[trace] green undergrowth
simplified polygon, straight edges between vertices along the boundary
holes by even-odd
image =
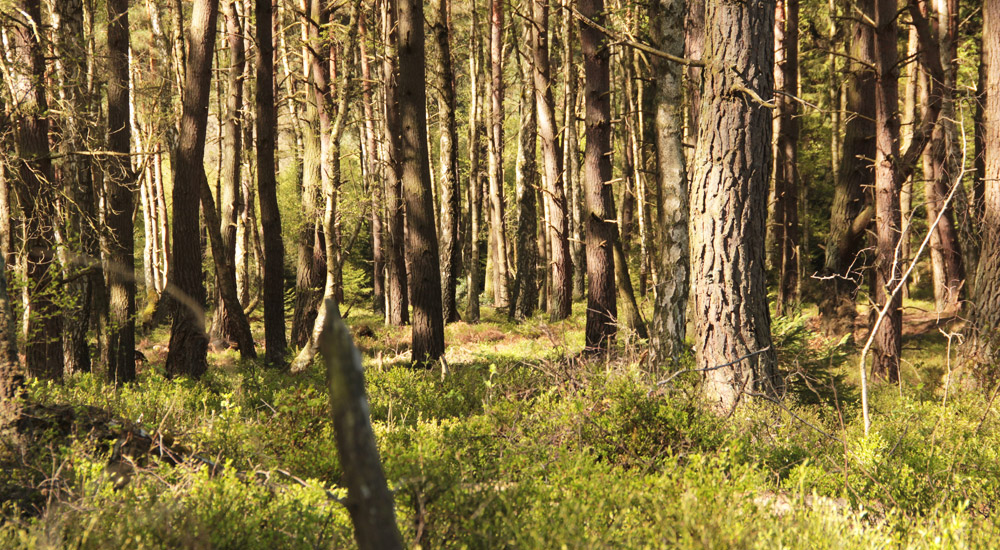
[[[1000,488],[996,403],[980,392],[952,391],[945,403],[940,388],[875,386],[871,398],[873,431],[865,438],[858,392],[850,380],[854,352],[847,341],[816,338],[802,316],[775,319],[775,343],[789,384],[782,402],[754,401],[727,418],[707,410],[698,396],[696,373],[683,374],[664,384],[656,383],[688,365],[662,366],[654,376],[642,365],[643,343],[622,342],[612,360],[580,358],[583,316],[579,303],[571,320],[552,325],[539,318],[515,324],[485,308],[483,323],[449,325],[448,370],[405,367],[406,330],[386,328],[373,315],[354,312],[348,320],[364,353],[372,418],[387,477],[396,496],[398,523],[408,546],[443,548],[986,548],[998,533],[994,510]],[[342,548],[354,545],[321,368],[317,365],[301,376],[266,370],[228,353],[212,357],[214,368],[200,381],[166,379],[154,353],[135,384],[115,390],[93,375],[77,375],[61,386],[32,383],[25,399],[34,404],[72,407],[76,429],[49,429],[30,438],[4,433],[0,474],[0,548]],[[151,455],[120,458],[119,442],[95,438],[93,424],[81,419],[101,409],[154,435],[164,434],[185,457],[178,465]]]

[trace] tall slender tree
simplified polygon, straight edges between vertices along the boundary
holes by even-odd
[[[490,257],[492,269],[491,278],[493,293],[494,307],[505,307],[508,302],[508,292],[510,281],[506,225],[506,203],[504,193],[504,96],[505,87],[503,77],[505,51],[504,42],[504,0],[490,0],[490,77],[488,81],[490,114],[489,135],[489,157],[488,164],[490,207]]]
[[[440,219],[441,253],[442,303],[445,321],[450,322],[459,320],[456,298],[456,284],[461,272],[461,250],[459,238],[460,209],[459,204],[458,136],[457,132],[455,74],[452,58],[450,0],[438,0],[437,19],[432,27],[440,59],[438,68],[434,73],[437,78],[437,99],[441,121],[440,144],[440,159],[441,175],[440,180],[441,214]]]
[[[12,116],[18,177],[14,188],[25,221],[24,236],[27,253],[26,264],[29,281],[26,316],[26,366],[29,376],[60,381],[63,375],[62,316],[55,299],[54,277],[57,273],[54,233],[52,221],[55,217],[55,180],[49,145],[49,126],[45,55],[36,30],[42,28],[41,0],[19,0],[16,4],[17,24],[13,25],[10,57],[14,62],[13,80],[10,84],[12,93],[17,100]]]
[[[798,44],[799,0],[778,0],[775,21],[775,102],[774,132],[776,136],[774,151],[774,199],[772,233],[776,261],[774,267],[778,275],[776,309],[777,315],[783,315],[798,301],[800,248],[799,200],[798,155],[799,124],[798,111]]]
[[[545,196],[552,225],[544,228],[548,233],[552,252],[550,264],[552,284],[550,319],[554,321],[567,318],[571,314],[573,269],[570,251],[568,213],[563,174],[563,157],[561,145],[557,139],[555,107],[550,65],[548,40],[549,18],[549,0],[532,0],[532,19],[528,32],[533,61],[534,92],[536,104],[538,127],[545,177]]]
[[[108,132],[109,148],[114,154],[108,159],[109,177],[108,210],[106,216],[109,229],[108,242],[108,261],[110,268],[107,275],[109,296],[108,377],[116,383],[131,382],[135,377],[135,323],[136,303],[135,299],[134,230],[133,215],[135,207],[133,187],[136,179],[131,166],[131,126],[129,116],[129,50],[130,34],[128,12],[128,0],[108,0],[108,47],[109,51],[108,106]]]
[[[191,245],[200,241],[198,214],[202,188],[208,186],[203,163],[216,26],[218,15],[218,0],[197,0],[194,4],[189,28],[186,75],[183,90],[183,109],[173,185],[173,267],[171,272],[174,297],[173,321],[166,365],[167,373],[172,376],[183,375],[198,377],[207,369],[206,353],[208,340],[205,330],[205,316],[200,304],[204,303],[205,296],[199,247]]]
[[[610,50],[607,36],[592,25],[581,21],[580,32],[585,74],[586,142],[584,165],[585,170],[587,274],[588,278],[588,303],[586,321],[585,348],[593,351],[610,349],[617,331],[617,306],[615,280],[614,244],[617,238],[615,224],[616,216],[612,187],[610,73]],[[579,9],[583,17],[598,25],[603,25],[605,17],[603,0],[580,0]]]
[[[399,7],[399,65],[400,69],[399,106],[402,135],[402,181],[407,213],[407,247],[412,269],[413,305],[412,359],[416,361],[437,360],[445,351],[438,242],[434,222],[434,209],[427,144],[424,29],[423,0],[401,0]]]
[[[651,334],[654,361],[678,358],[683,349],[689,280],[688,265],[689,246],[688,231],[689,214],[687,173],[683,144],[684,119],[683,102],[683,66],[658,57],[653,62],[656,98],[655,125],[656,167],[657,234],[659,238],[657,271],[659,275]],[[650,30],[654,45],[663,51],[679,57],[684,54],[684,33],[682,27],[686,4],[685,0],[661,0],[650,4]]]
[[[274,51],[272,25],[274,0],[256,0],[255,11],[257,26],[256,104],[257,126],[257,182],[262,224],[264,261],[263,292],[266,357],[268,363],[274,365],[283,364],[287,346],[284,309],[284,247],[281,236],[281,221],[278,207],[275,156],[277,116],[274,98]]]
[[[387,289],[388,303],[387,320],[389,324],[398,326],[409,323],[409,296],[407,280],[407,266],[405,250],[404,204],[401,183],[401,156],[402,142],[398,92],[399,84],[398,55],[397,0],[383,0],[383,38],[386,49],[384,58],[383,75],[384,80],[386,148],[387,164],[385,194],[386,209],[389,228],[387,246]]]
[[[517,227],[515,239],[516,259],[516,270],[510,293],[509,317],[523,319],[531,316],[538,305],[537,272],[537,258],[538,250],[536,237],[537,227],[536,189],[538,185],[538,174],[536,157],[537,125],[535,94],[531,63],[519,49],[518,66],[521,78],[519,109],[520,125],[518,131],[518,142],[516,172]]]

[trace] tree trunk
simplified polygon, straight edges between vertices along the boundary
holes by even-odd
[[[482,160],[483,154],[482,134],[484,97],[481,72],[483,65],[483,58],[478,16],[475,1],[473,1],[471,9],[470,66],[469,149],[469,184],[468,188],[469,208],[469,256],[466,262],[468,282],[468,303],[466,311],[466,321],[472,323],[478,322],[480,316],[481,270],[480,261],[481,253],[480,238],[482,223]]]
[[[510,271],[508,261],[504,188],[504,92],[503,69],[504,47],[504,8],[502,0],[491,0],[491,31],[490,50],[491,74],[489,82],[490,108],[489,184],[490,202],[490,231],[493,299],[495,308],[507,307],[510,281]]]
[[[41,2],[37,0],[20,0],[17,4],[19,17],[11,32],[13,36],[11,57],[16,71],[10,84],[12,93],[20,100],[13,113],[13,123],[19,179],[15,189],[25,223],[25,236],[27,275],[29,280],[26,315],[27,319],[26,364],[28,376],[61,381],[63,375],[62,314],[55,300],[53,277],[59,272],[55,262],[54,233],[51,222],[55,219],[54,174],[50,156],[48,106],[45,83],[45,61],[43,49],[34,30],[42,28]]]
[[[563,155],[557,137],[553,91],[548,48],[549,0],[532,0],[532,19],[529,34],[533,60],[534,93],[536,102],[538,129],[544,166],[546,191],[544,195],[548,206],[551,225],[542,228],[548,232],[552,255],[548,263],[551,267],[552,286],[550,316],[551,322],[568,318],[572,310],[573,264],[570,252],[569,229],[567,203],[563,175]]]
[[[301,130],[303,145],[301,202],[303,207],[303,223],[298,236],[295,300],[291,330],[291,346],[305,346],[316,323],[316,318],[322,301],[327,259],[324,252],[326,236],[322,226],[323,206],[321,196],[323,181],[328,177],[329,118],[327,88],[329,60],[326,55],[327,45],[321,37],[321,28],[329,22],[329,12],[320,0],[304,0],[305,8],[302,19],[304,44],[303,73],[306,91]]]
[[[696,368],[705,369],[705,392],[721,413],[731,411],[743,397],[743,391],[777,394],[781,384],[771,340],[764,267],[764,247],[767,181],[771,166],[771,112],[760,100],[773,97],[773,43],[774,2],[745,4],[708,0],[706,14],[704,92],[700,106],[695,174],[692,187],[691,214],[692,290],[694,297]]]
[[[237,10],[238,1],[224,0],[223,10],[225,18],[226,36],[229,46],[229,67],[227,72],[228,90],[223,128],[221,184],[221,192],[218,198],[221,209],[220,230],[225,263],[236,273],[236,246],[238,219],[245,205],[241,191],[243,83],[245,57],[242,20]],[[236,342],[238,330],[235,312],[228,311],[228,304],[216,290],[216,305],[211,333],[213,338],[219,338],[228,342]],[[238,290],[236,296],[239,303]]]
[[[460,212],[459,201],[460,193],[458,175],[458,139],[456,117],[456,102],[455,79],[451,49],[450,0],[438,0],[438,19],[433,29],[440,57],[440,68],[434,72],[437,78],[439,114],[442,126],[440,139],[441,191],[441,254],[442,304],[445,322],[459,321],[456,299],[456,284],[461,272],[461,250],[459,238],[459,226]]]
[[[404,209],[401,184],[401,126],[399,108],[398,88],[400,84],[397,63],[398,36],[396,19],[397,0],[384,0],[383,33],[386,48],[383,71],[385,102],[385,126],[387,135],[385,141],[388,166],[385,199],[389,230],[387,246],[387,278],[388,305],[387,322],[398,327],[409,323],[409,300],[405,246]]]
[[[17,325],[10,298],[7,274],[7,255],[10,236],[10,212],[8,179],[6,158],[0,160],[0,403],[14,396],[20,384],[19,377],[23,378],[17,354]],[[11,124],[6,115],[6,108],[0,99],[0,123],[7,125]],[[0,137],[0,151],[9,151],[6,137]]]
[[[574,272],[573,277],[573,299],[583,298],[586,269],[585,245],[582,232],[583,222],[583,207],[577,117],[578,87],[578,67],[573,56],[574,30],[570,7],[572,0],[562,0],[564,37],[562,48],[562,66],[564,81],[564,109],[563,118],[565,134],[563,164],[565,171],[564,186],[567,194],[571,268]]]
[[[111,267],[108,272],[109,320],[108,331],[109,351],[108,377],[118,385],[135,380],[135,322],[136,304],[135,299],[134,232],[133,213],[135,208],[132,189],[135,176],[131,167],[131,126],[129,116],[129,48],[130,34],[128,14],[128,0],[108,0],[108,46],[109,50],[108,107],[108,131],[109,149],[115,154],[108,159],[109,186],[108,207],[106,217],[109,230],[108,243],[108,262]]]
[[[888,313],[875,336],[872,372],[874,376],[893,381],[898,380],[902,330],[901,294],[889,294],[901,276],[901,267],[895,255],[901,228],[900,189],[897,185],[897,162],[899,158],[898,79],[896,71],[897,51],[896,0],[875,0],[875,53],[877,82],[876,93],[875,220],[876,229],[875,304],[879,311],[891,300]]]
[[[618,312],[616,300],[614,246],[617,238],[615,208],[611,182],[612,174],[611,153],[609,45],[607,36],[581,21],[580,32],[585,74],[586,136],[584,185],[587,199],[586,230],[588,297],[585,336],[585,349],[593,351],[608,350],[613,342],[616,334]],[[605,19],[603,0],[581,0],[578,7],[582,15],[602,26]]]
[[[277,123],[274,96],[274,50],[272,34],[273,0],[256,0],[257,42],[258,47],[256,73],[257,81],[256,102],[257,124],[257,160],[258,192],[260,204],[264,254],[263,298],[264,306],[266,361],[272,365],[284,364],[287,344],[285,332],[284,297],[284,247],[282,239],[280,213],[278,208],[275,157],[275,136]]]
[[[382,182],[384,178],[383,160],[379,154],[380,150],[376,141],[373,83],[367,45],[368,34],[366,18],[367,11],[363,9],[359,15],[359,33],[360,61],[362,84],[362,102],[364,118],[364,144],[365,160],[364,165],[366,184],[371,196],[371,221],[373,264],[373,311],[385,316],[385,267],[383,227],[383,192]]]
[[[830,228],[826,244],[824,271],[830,282],[819,303],[819,310],[829,330],[840,332],[853,329],[855,315],[855,294],[860,284],[865,266],[861,253],[866,232],[874,213],[869,190],[875,180],[871,159],[875,158],[875,77],[872,67],[874,63],[874,31],[870,25],[857,19],[852,19],[852,31],[848,41],[850,62],[848,72],[843,142],[831,209]],[[872,0],[860,0],[856,7],[869,18],[873,12]]]
[[[533,76],[533,70],[528,60],[524,59],[518,63],[521,77],[521,90],[519,106],[519,125],[516,174],[517,214],[517,228],[515,240],[517,265],[515,277],[512,284],[508,316],[512,319],[526,319],[533,314],[538,305],[537,272],[537,221],[536,192],[539,177],[537,168],[536,153],[537,122]]]
[[[358,36],[352,32],[339,56],[332,56],[330,66],[336,75],[336,96],[334,100],[334,116],[327,134],[330,149],[327,153],[329,160],[329,174],[321,180],[324,205],[322,224],[323,233],[329,237],[325,241],[325,252],[327,258],[323,296],[310,337],[291,365],[291,372],[301,372],[310,365],[320,346],[322,333],[331,316],[339,317],[339,305],[342,300],[342,287],[339,252],[339,244],[335,238],[336,232],[339,188],[341,184],[341,143],[348,113],[348,99],[351,93],[349,79],[352,75]],[[346,28],[353,29],[357,26],[361,0],[353,0]],[[325,70],[316,73],[318,89],[322,91],[329,88]]]
[[[218,12],[218,0],[197,0],[194,5],[189,33],[186,75],[183,91],[183,112],[176,161],[173,191],[173,222],[174,264],[171,273],[174,292],[173,322],[165,371],[171,376],[187,375],[198,378],[207,368],[206,356],[208,339],[205,330],[204,312],[200,306],[205,298],[199,247],[192,244],[200,241],[198,208],[203,189],[208,187],[203,163],[211,79],[211,69]]]
[[[996,375],[997,346],[1000,341],[1000,31],[1000,0],[985,0],[983,11],[983,51],[981,72],[985,75],[983,124],[984,150],[982,182],[982,246],[974,288],[974,333],[976,360],[983,369],[984,379],[992,383]]]
[[[426,127],[425,51],[424,46],[423,5],[421,0],[403,0],[399,5],[399,39],[398,50],[400,71],[399,104],[402,134],[402,181],[407,213],[407,247],[412,269],[413,303],[412,360],[416,362],[436,360],[444,354],[444,325],[442,311],[440,270],[437,237],[434,224],[434,206],[431,186]]]
[[[659,243],[657,258],[659,279],[656,290],[652,334],[653,364],[661,363],[668,358],[675,360],[683,353],[689,281],[689,239],[688,234],[689,206],[686,164],[682,138],[684,121],[682,78],[683,68],[678,64],[658,58],[653,61],[656,78],[655,144],[656,148],[656,201],[659,205],[656,232]],[[656,4],[650,4],[651,34],[654,46],[665,52],[680,56],[684,53],[684,33],[681,27],[685,4],[684,0],[661,0]]]
[[[798,47],[799,0],[778,0],[775,25],[775,89],[781,92],[775,96],[776,113],[774,120],[774,130],[776,137],[774,156],[775,222],[774,244],[776,252],[778,279],[776,305],[776,314],[787,315],[790,307],[798,302],[800,234],[798,214],[799,202],[799,183],[797,161],[799,130],[798,105]]]
[[[944,70],[943,91],[940,121],[935,127],[930,142],[924,152],[926,211],[929,228],[938,216],[961,168],[957,142],[958,136],[954,121],[956,116],[954,94],[956,84],[958,55],[957,44],[958,23],[957,4],[955,0],[938,2],[936,6],[937,31],[941,54],[941,63]],[[938,311],[954,311],[959,305],[965,278],[965,272],[953,207],[948,207],[944,212],[930,240],[935,304]]]

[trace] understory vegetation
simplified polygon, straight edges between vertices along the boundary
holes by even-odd
[[[516,324],[486,308],[480,325],[448,325],[447,371],[409,367],[407,329],[384,326],[376,316],[355,312],[347,320],[364,356],[372,419],[405,544],[427,548],[753,548],[944,548],[988,546],[997,532],[994,508],[1000,486],[995,392],[965,391],[956,359],[947,362],[947,340],[935,329],[910,337],[924,352],[904,370],[905,384],[872,388],[873,433],[865,439],[854,372],[858,350],[851,339],[827,339],[812,332],[809,311],[775,319],[774,336],[788,391],[780,401],[754,400],[724,417],[706,409],[697,389],[699,373],[685,371],[687,363],[652,374],[643,364],[644,343],[623,336],[610,360],[581,356],[583,303],[567,321],[550,325],[539,317]],[[102,377],[79,373],[60,385],[36,380],[26,388],[18,435],[4,434],[0,488],[3,503],[0,548],[341,548],[353,545],[322,367],[317,363],[301,376],[265,369],[228,351],[211,355],[211,368],[201,380],[165,378],[161,331],[141,342],[147,358],[135,383],[115,390]]]

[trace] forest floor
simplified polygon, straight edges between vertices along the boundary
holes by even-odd
[[[486,307],[482,323],[448,325],[447,371],[407,367],[408,329],[385,327],[377,316],[354,309],[347,320],[363,353],[373,422],[388,480],[396,496],[398,523],[408,546],[459,548],[927,548],[988,547],[1000,532],[993,511],[1000,493],[999,442],[996,390],[966,390],[960,379],[959,347],[923,316],[909,315],[902,385],[875,384],[871,392],[872,434],[864,437],[857,372],[860,335],[826,338],[813,331],[810,313],[774,319],[773,333],[789,391],[781,403],[751,402],[724,419],[703,408],[694,372],[658,384],[690,361],[649,372],[643,344],[625,334],[611,358],[581,359],[584,303],[577,303],[569,320],[551,324],[541,316],[516,324]],[[146,358],[136,383],[116,391],[96,375],[78,374],[60,386],[34,382],[26,389],[24,415],[0,436],[0,548],[338,548],[354,546],[321,366],[297,376],[265,369],[228,351],[210,354],[210,371],[199,381],[165,379],[163,372],[167,334],[164,328],[141,339]]]

